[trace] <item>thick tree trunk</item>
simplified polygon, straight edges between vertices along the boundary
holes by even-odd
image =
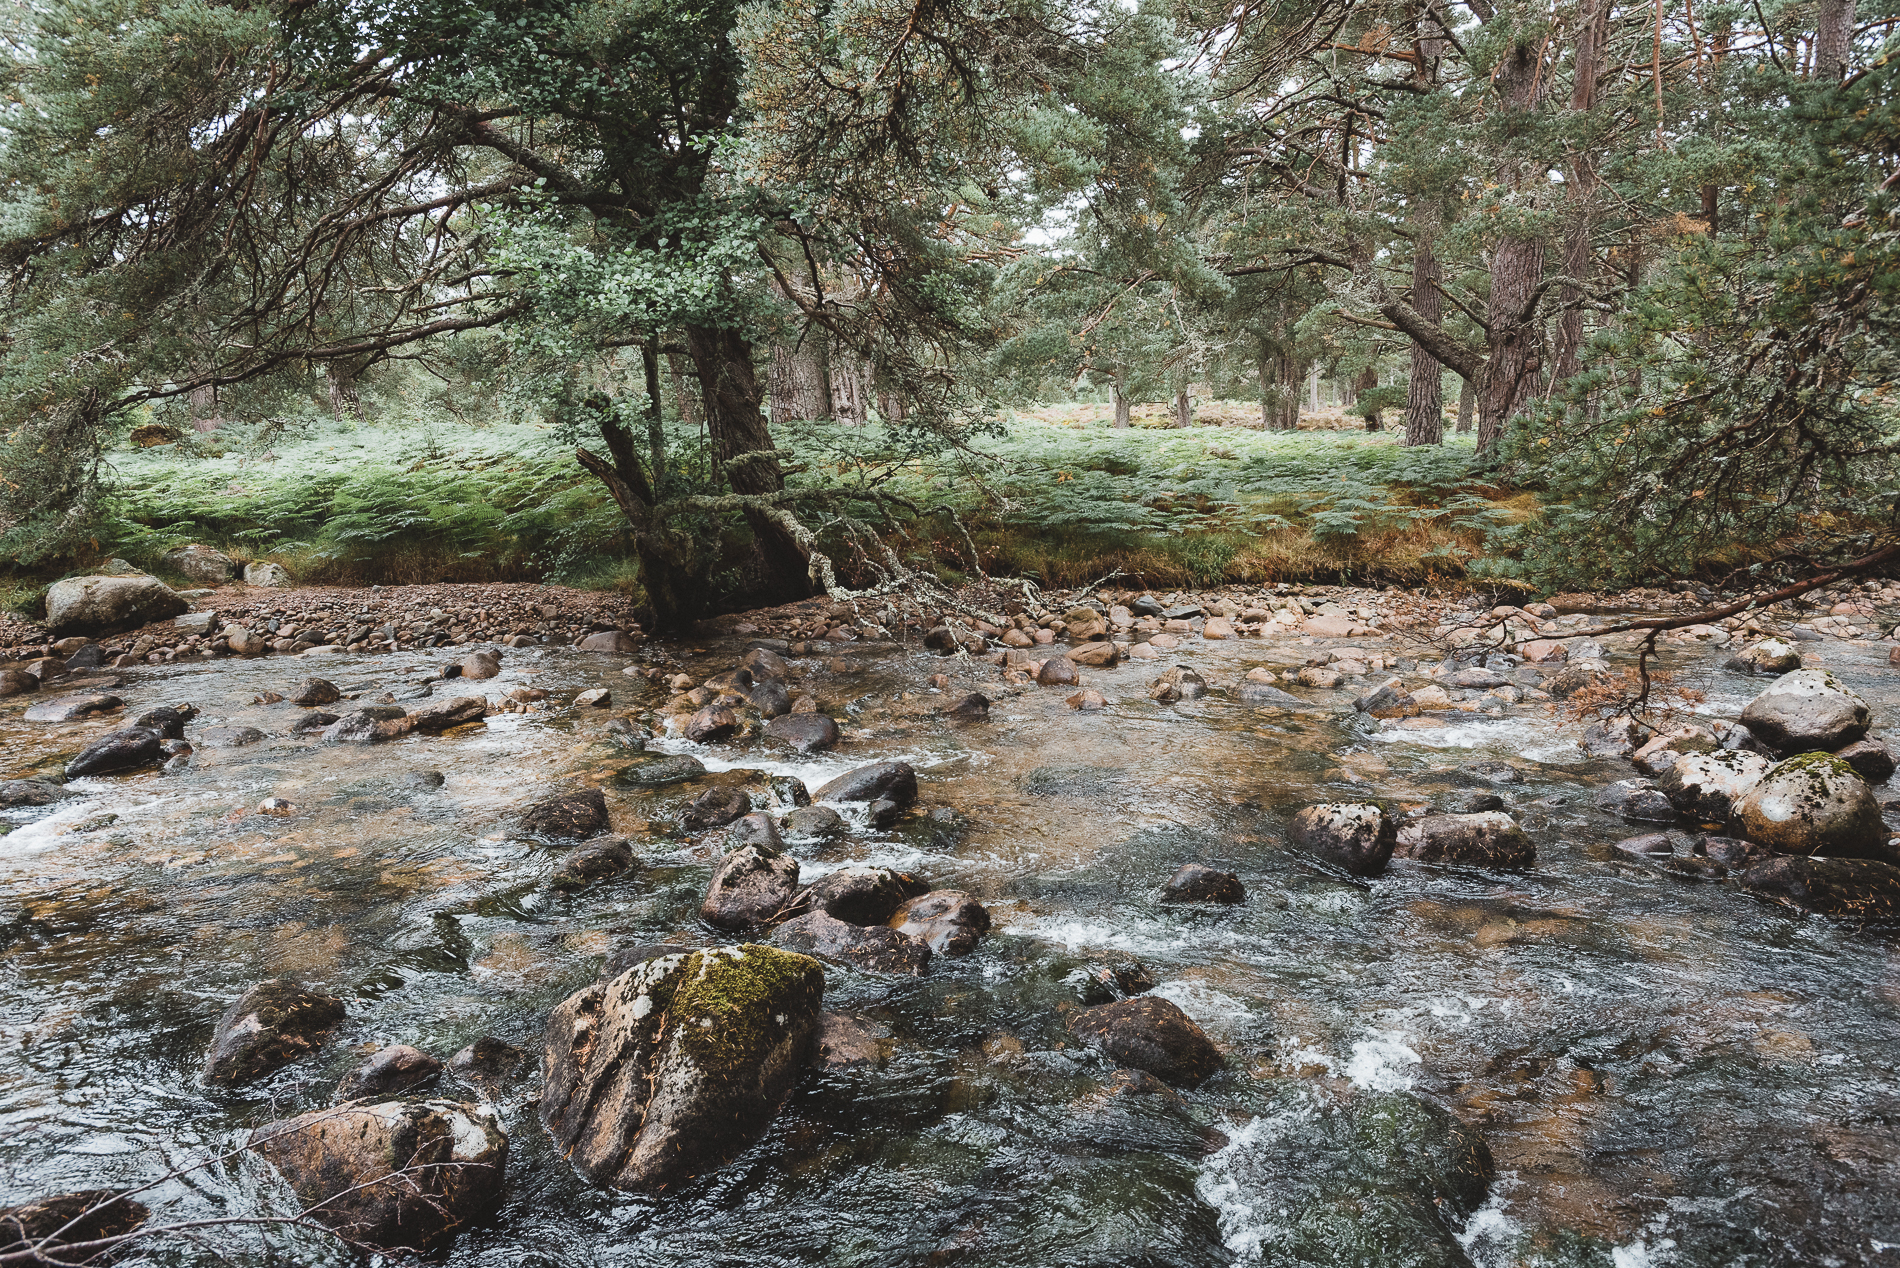
[[[1479,402],[1478,451],[1487,454],[1498,446],[1508,422],[1536,386],[1542,363],[1542,324],[1533,318],[1537,294],[1544,275],[1545,249],[1542,237],[1501,236],[1493,254],[1490,299],[1487,312],[1489,353]],[[1542,73],[1545,45],[1524,35],[1506,50],[1492,78],[1507,115],[1526,115],[1536,108],[1548,76]],[[1500,184],[1516,189],[1544,182],[1542,165],[1513,162],[1507,164],[1497,173]]]
[[[1131,423],[1131,404],[1124,392],[1124,375],[1117,371],[1111,383],[1114,412],[1113,426],[1118,429],[1128,428]]]
[[[788,422],[830,419],[832,415],[830,372],[824,354],[824,338],[817,331],[807,331],[801,341],[774,343],[769,379],[771,421],[774,425]]]
[[[1379,386],[1376,363],[1366,365],[1354,382],[1354,394],[1355,404],[1361,395]],[[1365,431],[1383,431],[1382,413],[1379,409],[1374,408],[1365,414]]]
[[[1839,82],[1848,63],[1856,17],[1854,0],[1819,0],[1814,47],[1813,76],[1816,80]]]
[[[1458,434],[1469,434],[1472,430],[1475,395],[1470,379],[1461,378],[1457,420],[1455,430]]]
[[[1275,382],[1269,366],[1276,359],[1269,349],[1262,347],[1257,360],[1257,369],[1260,392],[1262,430],[1277,430],[1279,413],[1281,409],[1279,385]]]
[[[1178,428],[1186,428],[1192,425],[1193,413],[1193,398],[1190,385],[1185,385],[1176,391],[1174,402],[1174,426]]]
[[[663,484],[666,465],[664,419],[661,390],[659,338],[655,335],[650,337],[641,345],[642,361],[647,402],[645,413],[647,421],[651,479],[657,495]]]
[[[192,388],[187,395],[188,415],[193,430],[202,433],[208,433],[217,430],[221,423],[217,388],[213,386]]]
[[[869,406],[868,376],[860,359],[852,350],[840,347],[833,349],[829,357],[830,389],[834,416],[838,422],[860,427],[867,425]]]
[[[754,368],[750,343],[736,331],[724,328],[688,327],[685,332],[688,352],[700,377],[708,432],[722,479],[735,493],[756,495],[782,491],[784,480],[763,411],[763,392]],[[754,535],[763,565],[761,600],[782,601],[810,594],[807,558],[787,530],[759,510],[748,510],[745,515]]]
[[[1593,271],[1594,255],[1592,248],[1594,197],[1597,184],[1596,153],[1592,141],[1573,147],[1566,189],[1568,208],[1562,271],[1569,277],[1586,282]],[[1572,111],[1585,114],[1595,110],[1612,0],[1579,0],[1571,104]],[[1554,376],[1559,382],[1577,374],[1584,327],[1580,290],[1567,284],[1562,291],[1563,306],[1558,322]]]
[[[1415,339],[1411,344],[1411,359],[1403,443],[1408,446],[1440,444],[1443,437],[1442,367],[1440,361]],[[1421,230],[1414,240],[1412,299],[1413,306],[1424,318],[1436,324],[1442,319],[1442,296],[1438,288],[1441,272],[1431,235]]]
[[[339,419],[346,417],[360,420],[363,416],[355,367],[345,362],[335,360],[325,363],[325,373],[328,403],[333,417]]]

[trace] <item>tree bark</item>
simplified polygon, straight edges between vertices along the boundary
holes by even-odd
[[[1565,231],[1563,272],[1569,277],[1587,281],[1594,269],[1593,236],[1597,164],[1593,143],[1588,141],[1572,148],[1566,192],[1569,213]],[[1612,0],[1579,0],[1571,105],[1572,112],[1587,113],[1595,111]],[[1560,382],[1578,373],[1580,349],[1585,335],[1580,290],[1567,284],[1562,291],[1563,307],[1558,321],[1557,346],[1553,376]]]
[[[1130,402],[1124,391],[1124,375],[1118,371],[1112,379],[1111,386],[1113,396],[1114,418],[1113,426],[1118,429],[1128,428],[1131,423],[1131,413]]]
[[[679,353],[668,352],[666,359],[674,391],[676,416],[685,426],[697,426],[702,422],[703,414],[699,401],[700,393],[690,380],[691,376],[687,370],[688,359]]]
[[[840,422],[860,428],[868,423],[869,395],[864,368],[860,359],[851,349],[840,347],[832,350],[828,358],[833,416]]]
[[[217,388],[213,386],[194,387],[187,395],[188,415],[193,430],[202,433],[208,433],[217,430],[221,423]]]
[[[1813,79],[1838,83],[1849,61],[1856,17],[1854,0],[1819,0],[1813,56]]]
[[[1461,378],[1458,405],[1458,413],[1455,431],[1459,434],[1469,434],[1472,430],[1475,393],[1470,379]]]
[[[824,338],[820,331],[810,330],[798,342],[778,342],[773,345],[769,381],[771,421],[774,425],[792,421],[829,420],[832,416],[830,372],[824,354]]]
[[[1379,386],[1376,362],[1367,365],[1356,378],[1353,384],[1355,404],[1361,395]],[[1365,413],[1365,431],[1383,431],[1382,415],[1380,409],[1374,408]]]
[[[1440,444],[1443,438],[1442,366],[1437,357],[1414,339],[1411,343],[1411,360],[1403,443],[1407,446]],[[1424,319],[1436,324],[1442,320],[1442,296],[1438,286],[1442,275],[1430,232],[1419,231],[1414,239],[1412,305]]]
[[[1186,428],[1192,425],[1193,413],[1193,399],[1190,385],[1185,385],[1176,391],[1174,403],[1175,427]]]
[[[340,419],[346,416],[360,420],[363,416],[355,367],[344,360],[333,360],[325,363],[325,373],[328,401],[333,418]]]
[[[1542,237],[1508,234],[1500,238],[1493,254],[1490,297],[1487,312],[1489,353],[1480,396],[1477,446],[1479,453],[1491,453],[1498,446],[1508,422],[1535,387],[1542,364],[1542,325],[1534,319],[1534,309],[1545,269],[1545,249]],[[1548,77],[1542,74],[1543,46],[1526,36],[1518,37],[1501,58],[1493,79],[1507,115],[1527,115],[1536,108]],[[1498,175],[1500,185],[1521,189],[1542,177],[1541,165],[1507,163]]]
[[[661,392],[659,339],[657,335],[651,335],[641,346],[645,388],[647,396],[646,416],[647,420],[651,479],[657,495],[663,483],[666,464],[663,406]]]

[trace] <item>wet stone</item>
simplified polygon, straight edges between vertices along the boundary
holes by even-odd
[[[805,892],[810,908],[822,911],[836,919],[859,925],[883,925],[906,900],[926,894],[930,886],[913,876],[885,867],[858,867],[841,869],[825,876]]]
[[[1740,877],[1742,888],[1762,897],[1805,912],[1838,919],[1871,922],[1892,922],[1900,919],[1900,867],[1876,860],[1814,857],[1778,857],[1748,868]]]
[[[1632,779],[1614,782],[1597,790],[1594,796],[1595,803],[1601,808],[1626,820],[1667,824],[1675,822],[1677,813],[1668,796],[1662,792],[1649,779]]]
[[[161,737],[157,732],[141,728],[125,728],[107,734],[87,746],[67,764],[65,772],[68,779],[128,771],[158,764],[163,760]]]
[[[143,711],[132,720],[130,725],[158,732],[162,737],[172,740],[183,739],[183,727],[198,715],[199,710],[188,704],[181,706],[158,706]]]
[[[589,789],[547,799],[531,806],[521,814],[522,831],[552,838],[583,840],[609,828],[609,817],[604,794],[600,789]]]
[[[555,889],[568,891],[580,889],[592,882],[627,872],[634,865],[634,855],[628,843],[618,837],[582,846],[567,857],[550,882]]]
[[[303,680],[291,688],[286,698],[293,704],[305,707],[321,706],[333,703],[340,699],[342,693],[334,683],[324,679],[312,677]]]
[[[820,801],[853,802],[870,802],[889,800],[902,806],[914,803],[918,794],[915,771],[907,762],[887,761],[859,767],[838,776],[815,791],[814,798]]]
[[[456,1078],[492,1097],[529,1073],[532,1063],[530,1055],[519,1048],[495,1036],[482,1036],[453,1054],[447,1063],[447,1068]]]
[[[1070,973],[1064,980],[1073,982],[1078,986],[1081,1002],[1088,1006],[1097,1006],[1138,995],[1153,989],[1158,983],[1152,972],[1135,957],[1123,952],[1108,951],[1095,954],[1088,963]]]
[[[933,949],[923,940],[885,926],[865,926],[838,919],[821,910],[800,915],[778,926],[770,939],[774,946],[860,970],[884,973],[918,975],[927,972]]]
[[[411,790],[424,792],[437,790],[443,787],[446,781],[443,772],[436,770],[409,771],[402,780],[403,786]]]
[[[1081,1010],[1069,1020],[1069,1029],[1078,1039],[1096,1048],[1117,1065],[1146,1072],[1176,1085],[1196,1086],[1221,1068],[1224,1062],[1206,1033],[1173,1003],[1150,995]]]
[[[321,732],[340,720],[339,715],[316,710],[303,715],[291,726],[291,735],[301,735]]]
[[[752,801],[744,789],[735,787],[713,787],[700,792],[683,810],[680,823],[682,829],[689,832],[697,832],[730,824],[752,812]]]
[[[261,1078],[320,1047],[333,1027],[345,1018],[343,1001],[305,988],[287,979],[271,979],[254,985],[227,1009],[218,1022],[203,1070],[204,1081],[213,1084],[243,1084]]]
[[[1294,817],[1291,828],[1291,838],[1295,846],[1354,875],[1373,876],[1383,872],[1393,852],[1396,841],[1396,826],[1378,805],[1367,803],[1325,803],[1301,809]]]
[[[1237,904],[1245,901],[1246,891],[1235,873],[1218,870],[1199,863],[1188,863],[1179,868],[1162,887],[1162,901],[1169,903],[1204,903]]]
[[[396,1096],[422,1087],[436,1079],[444,1067],[440,1060],[409,1045],[391,1045],[374,1053],[339,1080],[332,1099],[337,1102],[373,1097],[380,1098]]]
[[[30,807],[45,806],[74,795],[57,784],[41,780],[15,780],[0,782],[0,808]]]
[[[799,862],[762,844],[745,844],[728,854],[715,872],[701,906],[701,918],[720,929],[739,930],[768,923],[790,909],[798,890]]]
[[[207,747],[226,748],[244,747],[261,741],[266,738],[263,732],[255,728],[246,726],[207,727],[196,733],[197,742]]]
[[[1864,738],[1837,751],[1834,755],[1849,766],[1869,785],[1886,783],[1896,772],[1896,761],[1891,751],[1883,741],[1871,738]]]
[[[1506,868],[1528,867],[1535,859],[1535,849],[1520,825],[1507,814],[1495,811],[1481,813],[1431,815],[1398,830],[1394,856],[1430,863],[1447,863]]]
[[[773,718],[765,725],[764,732],[767,737],[790,747],[794,752],[803,753],[825,751],[835,747],[842,735],[836,721],[820,713],[787,713]]]
[[[86,1250],[61,1251],[61,1247],[73,1247],[132,1233],[149,1219],[148,1207],[112,1189],[94,1189],[47,1196],[0,1208],[0,1262],[54,1265],[109,1262],[113,1257],[109,1252]],[[40,1253],[28,1255],[29,1243]]]
[[[982,905],[962,891],[932,891],[904,903],[889,917],[888,926],[925,942],[935,953],[954,957],[970,954],[991,926],[991,916]]]
[[[105,693],[93,693],[62,696],[38,701],[27,709],[24,715],[26,721],[47,722],[65,722],[111,712],[122,707],[124,702],[117,696]]]
[[[842,834],[846,829],[845,823],[835,810],[828,807],[812,806],[794,810],[785,817],[785,832],[793,837],[826,838]]]
[[[436,734],[483,718],[487,711],[487,700],[479,696],[462,696],[429,704],[418,708],[406,715],[414,729],[425,733]]]
[[[639,788],[659,788],[681,783],[706,774],[706,767],[695,758],[687,755],[652,754],[649,760],[624,769],[616,774],[614,781],[624,786]]]
[[[768,776],[768,786],[777,802],[782,805],[794,808],[809,807],[812,803],[812,797],[804,781],[795,776],[783,775]]]

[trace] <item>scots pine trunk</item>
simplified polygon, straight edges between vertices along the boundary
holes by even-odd
[[[1415,340],[1411,344],[1411,360],[1403,443],[1408,446],[1440,444],[1443,438],[1442,368],[1438,359]],[[1441,272],[1431,235],[1420,231],[1414,241],[1412,292],[1413,307],[1425,318],[1435,324],[1442,320],[1443,301],[1439,288]]]
[[[348,417],[360,420],[363,416],[356,374],[353,365],[340,361],[326,362],[325,373],[328,402],[333,417],[337,419]]]
[[[1567,221],[1565,229],[1563,273],[1579,282],[1588,281],[1594,265],[1592,242],[1597,165],[1593,142],[1574,146],[1566,185]],[[1583,115],[1596,110],[1600,75],[1610,16],[1611,0],[1578,0],[1578,35],[1574,61],[1571,110]],[[1562,308],[1558,323],[1554,376],[1559,382],[1577,373],[1584,334],[1581,290],[1568,284],[1562,290]],[[1710,212],[1711,232],[1715,226]]]
[[[1193,401],[1190,386],[1182,386],[1176,393],[1174,402],[1175,428],[1185,428],[1191,426],[1193,414]]]
[[[1124,392],[1125,379],[1122,373],[1117,372],[1112,381],[1114,416],[1113,426],[1118,429],[1128,428],[1131,423],[1131,404]]]
[[[1367,365],[1359,374],[1353,383],[1355,404],[1361,395],[1379,387],[1377,363]],[[1382,412],[1374,407],[1365,416],[1365,431],[1383,431]]]
[[[828,419],[832,417],[829,367],[824,356],[823,336],[815,332],[807,332],[804,338],[796,342],[780,342],[773,345],[769,377],[771,421],[774,425],[788,422]]]
[[[1494,451],[1511,417],[1534,391],[1542,365],[1542,327],[1533,313],[1546,266],[1543,238],[1508,233],[1500,237],[1493,254],[1488,312],[1488,358],[1480,397],[1477,447],[1481,454]],[[1493,78],[1507,117],[1527,115],[1536,109],[1548,77],[1543,72],[1544,45],[1523,35],[1515,39],[1500,61]],[[1508,162],[1497,173],[1500,185],[1519,189],[1543,176],[1540,165]]]
[[[1854,0],[1818,0],[1814,49],[1813,79],[1839,82],[1848,62],[1856,17]]]
[[[676,415],[682,424],[689,426],[698,426],[703,420],[703,412],[699,400],[700,394],[692,379],[688,358],[677,352],[667,352],[666,357],[668,370],[672,383]]]
[[[1455,430],[1457,434],[1469,434],[1472,430],[1475,394],[1471,381],[1461,377],[1457,419]]]

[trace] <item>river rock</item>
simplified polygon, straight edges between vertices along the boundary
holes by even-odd
[[[1173,1003],[1149,994],[1078,1011],[1070,1018],[1069,1029],[1078,1039],[1100,1050],[1117,1065],[1147,1072],[1171,1083],[1194,1087],[1219,1070],[1224,1064],[1220,1054],[1203,1030]]]
[[[1079,644],[1107,637],[1108,623],[1103,614],[1093,608],[1077,607],[1070,610],[1063,618],[1066,626],[1065,637],[1069,642]]]
[[[767,737],[789,746],[794,752],[803,753],[826,751],[836,746],[842,736],[835,720],[821,713],[788,713],[773,718],[765,725],[764,732]]]
[[[292,585],[293,581],[289,573],[281,564],[265,561],[257,561],[245,565],[243,569],[243,580],[246,585],[273,588],[284,588]]]
[[[1566,699],[1585,689],[1610,680],[1610,671],[1598,661],[1574,661],[1565,665],[1544,679],[1543,689],[1556,699]],[[1573,649],[1572,656],[1580,654]]]
[[[1867,784],[1843,761],[1826,753],[1803,753],[1771,768],[1734,804],[1729,819],[1728,834],[1762,844],[1781,854],[1893,860],[1879,806]]]
[[[287,979],[270,979],[253,986],[228,1007],[217,1023],[203,1070],[205,1083],[238,1085],[259,1079],[320,1047],[333,1027],[345,1018],[342,1000],[309,990]]]
[[[783,843],[771,815],[755,811],[744,816],[729,828],[726,834],[726,847],[728,851],[743,845],[756,845],[771,851],[782,851]]]
[[[60,1249],[130,1235],[149,1218],[149,1208],[112,1189],[95,1189],[48,1196],[0,1209],[0,1262],[21,1262],[25,1265],[57,1265],[110,1262],[117,1257],[108,1249],[76,1250],[63,1253]],[[29,1243],[34,1245],[39,1253],[18,1261],[12,1257],[26,1253]]]
[[[40,722],[66,722],[110,712],[122,707],[124,702],[119,696],[103,693],[88,693],[61,696],[37,701],[25,711],[24,720]]]
[[[0,671],[0,698],[40,691],[41,683],[39,677],[14,667],[2,667]]]
[[[133,719],[129,725],[157,732],[162,738],[170,740],[182,740],[184,725],[199,715],[195,706],[186,704],[181,706],[157,706],[143,711]]]
[[[793,703],[789,691],[783,682],[768,679],[755,681],[742,692],[747,702],[763,719],[772,720],[791,714]]]
[[[803,781],[796,776],[784,775],[768,776],[768,785],[775,799],[779,804],[795,808],[807,807],[813,803],[809,790]]]
[[[1649,779],[1630,779],[1615,782],[1598,789],[1594,797],[1597,806],[1630,821],[1670,824],[1674,822],[1677,816],[1675,808],[1668,797]]]
[[[194,586],[209,587],[221,586],[231,579],[235,566],[234,561],[222,552],[206,544],[191,543],[166,552],[160,559],[161,567],[181,575]]]
[[[812,796],[819,801],[850,802],[872,802],[888,800],[904,807],[914,803],[919,795],[915,772],[907,762],[887,761],[859,767],[840,775],[817,789]]]
[[[1837,751],[1834,755],[1849,765],[1864,780],[1871,785],[1887,782],[1896,772],[1896,761],[1891,751],[1883,741],[1865,737]]]
[[[754,842],[733,849],[722,861],[711,880],[699,914],[709,923],[725,930],[738,930],[769,923],[790,907],[798,892],[799,865],[797,860],[765,844]]]
[[[1245,890],[1235,873],[1218,870],[1199,863],[1187,863],[1180,867],[1163,886],[1161,900],[1166,903],[1208,903],[1237,904],[1245,901]]]
[[[1158,983],[1152,972],[1129,953],[1110,950],[1093,953],[1089,962],[1079,970],[1081,981],[1076,983],[1083,1003],[1088,1006],[1102,1005],[1144,993],[1155,988]],[[1078,973],[1071,973],[1063,979],[1067,982],[1074,982]]]
[[[1780,856],[1748,868],[1739,879],[1744,889],[1775,902],[1822,916],[1871,922],[1900,921],[1900,868],[1886,862],[1867,859]]]
[[[495,1036],[486,1035],[478,1038],[451,1056],[447,1064],[449,1072],[466,1084],[481,1091],[490,1099],[495,1099],[507,1085],[525,1073],[533,1063],[527,1053]]]
[[[1105,641],[1096,641],[1072,648],[1067,654],[1067,659],[1075,665],[1084,667],[1111,668],[1117,663],[1120,657],[1119,649],[1114,643]]]
[[[314,710],[304,714],[293,723],[290,729],[291,735],[303,735],[325,731],[330,726],[340,721],[340,716],[319,710]]]
[[[785,830],[796,837],[825,838],[842,834],[846,829],[845,823],[835,810],[821,806],[810,806],[795,809],[785,816]]]
[[[946,711],[946,715],[956,722],[969,723],[988,721],[992,702],[989,698],[979,693],[969,693]]]
[[[724,1164],[762,1135],[811,1060],[824,990],[824,969],[808,957],[754,944],[664,956],[637,964],[612,981],[587,987],[556,1007],[549,1018],[539,1113],[562,1153],[586,1178],[625,1190],[653,1189],[675,1183]]]
[[[487,700],[480,696],[463,696],[445,700],[435,701],[411,711],[407,716],[414,730],[431,734],[438,734],[462,725],[482,719],[487,713]]]
[[[17,780],[0,782],[0,808],[11,808],[29,806],[44,806],[74,795],[58,785],[42,780]]]
[[[164,757],[160,733],[145,728],[129,727],[110,732],[91,743],[66,765],[65,774],[68,779],[132,770],[159,763]]]
[[[1495,810],[1481,813],[1430,815],[1397,830],[1394,855],[1421,862],[1462,864],[1503,868],[1527,867],[1535,860],[1535,848],[1521,827],[1507,814]]]
[[[659,788],[681,783],[706,774],[706,767],[691,755],[677,755],[655,754],[649,760],[623,769],[615,774],[615,781],[621,785],[638,788]]]
[[[786,922],[775,930],[771,940],[774,946],[860,970],[896,974],[921,975],[927,972],[933,950],[924,941],[889,927],[863,925],[842,920],[817,909]]]
[[[882,867],[852,867],[830,873],[807,890],[807,898],[812,908],[849,923],[868,926],[885,924],[906,900],[926,894],[930,887],[911,875]]]
[[[197,742],[208,747],[231,748],[244,747],[261,741],[266,738],[262,731],[252,727],[242,726],[219,726],[206,728],[197,733]]]
[[[398,716],[394,718],[381,717],[372,705],[343,715],[322,729],[325,742],[363,744],[381,743],[399,739],[415,730],[414,723],[397,709]]]
[[[1294,816],[1291,827],[1291,838],[1296,846],[1355,875],[1372,876],[1383,872],[1393,852],[1396,840],[1396,826],[1378,805],[1367,803],[1324,803],[1304,808]]]
[[[1703,823],[1725,823],[1735,802],[1757,783],[1772,765],[1766,758],[1751,752],[1725,750],[1720,752],[1691,754],[1679,758],[1659,780],[1657,786],[1680,814]]]
[[[619,838],[608,838],[582,847],[571,854],[551,879],[552,886],[557,890],[570,891],[581,889],[591,882],[624,873],[634,865],[634,855],[627,842]]]
[[[1869,728],[1870,714],[1867,704],[1826,670],[1802,669],[1781,676],[1743,710],[1740,721],[1762,742],[1781,755],[1816,750],[1832,752],[1863,738]]]
[[[440,1060],[409,1045],[396,1044],[380,1049],[349,1072],[339,1082],[331,1099],[337,1103],[366,1098],[384,1098],[397,1096],[421,1087],[437,1078],[444,1067]]]
[[[140,575],[125,577],[89,576],[56,581],[46,592],[47,624],[57,638],[78,634],[97,636],[118,633],[178,616],[189,609],[189,603],[154,577]]]
[[[293,704],[304,707],[312,707],[330,704],[339,700],[342,694],[335,684],[327,680],[313,677],[304,679],[289,690],[286,698]]]
[[[624,630],[615,629],[589,634],[576,645],[578,650],[619,655],[633,655],[639,651],[640,641]]]
[[[604,793],[599,788],[591,788],[546,799],[530,806],[521,815],[520,826],[522,831],[546,837],[573,840],[583,840],[608,829],[610,822]]]
[[[1376,718],[1398,718],[1415,716],[1421,711],[1401,679],[1391,678],[1353,702],[1355,710]]]
[[[1445,675],[1439,682],[1446,688],[1487,690],[1510,685],[1511,679],[1489,668],[1470,667]]]
[[[933,891],[902,903],[887,921],[889,927],[923,941],[938,955],[963,956],[972,952],[980,939],[991,927],[991,917],[983,906],[962,891]]]
[[[1079,685],[1080,678],[1076,663],[1065,656],[1056,656],[1042,663],[1037,672],[1036,678],[1038,685],[1049,687]]]
[[[1800,669],[1802,665],[1801,657],[1792,645],[1779,639],[1761,640],[1732,657],[1724,665],[1725,670],[1752,675],[1781,675]]]
[[[468,655],[459,663],[460,677],[471,680],[484,680],[496,677],[500,672],[500,663],[499,654],[492,650],[481,650]]]
[[[682,813],[680,827],[690,833],[731,824],[752,812],[751,799],[744,789],[736,787],[715,787],[704,790],[688,804]]]
[[[438,1100],[359,1102],[315,1111],[261,1127],[251,1135],[248,1146],[272,1163],[310,1210],[310,1217],[356,1244],[390,1252],[425,1252],[443,1245],[465,1226],[493,1214],[500,1203],[509,1143],[493,1108]]]
[[[690,741],[698,743],[710,743],[727,739],[737,733],[740,727],[739,719],[731,710],[709,704],[701,708],[689,717],[683,728],[683,735]]]
[[[748,649],[741,659],[740,666],[752,672],[756,679],[784,682],[791,678],[791,667],[777,652],[765,647],[755,646]]]

